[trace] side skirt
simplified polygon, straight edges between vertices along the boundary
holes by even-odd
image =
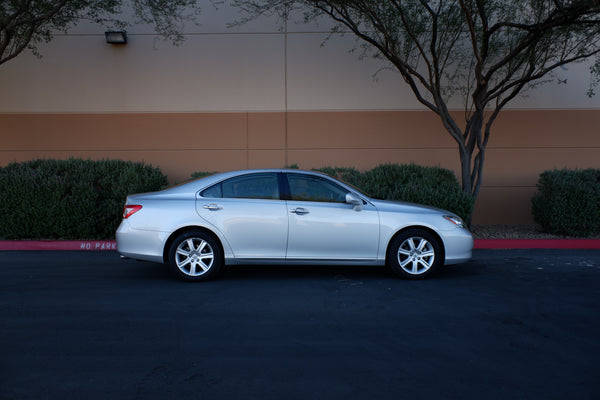
[[[385,260],[383,259],[346,260],[330,259],[284,259],[280,258],[274,259],[246,259],[228,258],[224,261],[226,265],[320,265],[343,266],[350,265],[365,266],[374,265],[379,266],[385,265]]]

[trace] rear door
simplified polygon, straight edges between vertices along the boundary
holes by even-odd
[[[284,259],[287,243],[288,219],[285,201],[280,200],[278,180],[278,173],[267,173],[253,173],[232,178],[216,184],[198,193],[196,200],[196,208],[199,215],[214,226],[227,240],[236,258],[247,259]]]

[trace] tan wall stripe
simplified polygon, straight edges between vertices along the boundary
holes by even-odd
[[[294,163],[305,169],[324,166],[353,166],[360,169],[371,168],[380,163],[391,162],[441,166],[459,172],[457,147],[432,113],[423,111],[363,111],[355,112],[175,113],[113,114],[0,114],[0,165],[37,158],[58,158],[79,157],[96,159],[113,158],[142,161],[158,166],[168,175],[171,182],[186,180],[194,171],[221,171],[246,168],[279,167]],[[540,172],[554,168],[600,168],[600,110],[524,111],[504,111],[496,122],[488,150],[483,186],[474,216],[474,223],[487,224],[510,223],[532,223],[530,201]]]

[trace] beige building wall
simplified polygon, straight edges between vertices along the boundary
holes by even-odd
[[[375,59],[358,60],[352,35],[327,35],[327,24],[303,24],[291,22],[281,30],[276,20],[261,20],[233,30],[225,25],[236,17],[234,10],[205,8],[200,26],[186,26],[184,43],[179,48],[157,40],[148,26],[134,26],[128,31],[129,43],[124,46],[110,46],[104,41],[104,27],[86,23],[40,47],[41,60],[26,52],[0,67],[0,165],[37,158],[116,158],[143,161],[160,167],[173,183],[187,179],[193,171],[221,171],[244,168],[275,167],[296,164],[306,169],[328,165],[369,169],[380,163],[391,162],[441,166],[459,172],[458,149],[435,116],[420,105],[397,74]],[[571,66],[560,74],[567,84],[549,83],[514,101],[496,122],[487,154],[483,187],[474,216],[474,223],[531,223],[530,202],[539,173],[550,168],[600,168],[600,96],[589,99],[585,94],[588,83],[587,65]],[[461,102],[455,98],[452,103],[459,120]]]

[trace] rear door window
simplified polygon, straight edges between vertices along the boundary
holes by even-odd
[[[278,181],[276,173],[258,173],[235,177],[216,184],[206,189],[200,193],[202,197],[209,198],[235,198],[258,199],[273,199],[279,200],[280,198]]]

